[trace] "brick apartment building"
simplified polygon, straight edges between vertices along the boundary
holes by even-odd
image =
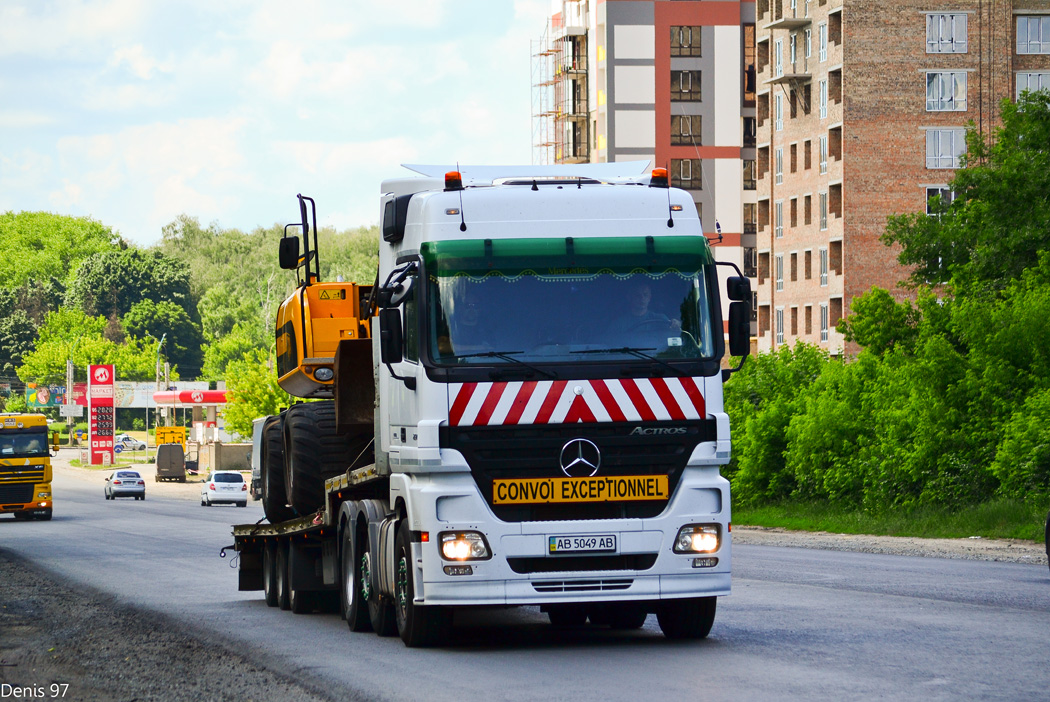
[[[647,160],[655,167],[668,167],[673,185],[690,191],[699,210],[705,234],[714,241],[717,259],[736,262],[756,286],[757,185],[755,175],[755,3],[688,0],[555,0],[546,35],[533,46],[533,161],[540,164]]]
[[[965,150],[964,129],[970,121],[985,135],[999,123],[999,101],[1028,89],[1050,88],[1050,1],[1041,0],[757,0],[757,90],[758,350],[766,351],[801,340],[821,346],[834,354],[853,352],[834,329],[854,298],[876,284],[892,291],[907,272],[896,263],[897,252],[879,242],[889,214],[922,211],[931,196],[952,197],[947,187]]]

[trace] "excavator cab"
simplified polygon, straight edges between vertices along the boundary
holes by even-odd
[[[347,346],[368,346],[358,350],[370,354],[370,335],[369,302],[372,286],[341,282],[321,282],[317,242],[316,209],[313,199],[299,194],[301,223],[287,226],[279,247],[279,261],[282,268],[297,271],[299,286],[279,307],[276,324],[276,348],[279,385],[292,396],[306,398],[331,398],[335,396],[334,386],[336,354],[341,341],[356,342]],[[303,248],[298,237],[288,235],[288,228],[296,226],[301,228]],[[311,206],[313,217],[313,247],[310,240],[311,227],[307,209],[307,201]]]

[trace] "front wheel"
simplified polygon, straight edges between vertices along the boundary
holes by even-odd
[[[402,521],[398,528],[395,549],[395,612],[398,631],[404,643],[410,647],[424,647],[438,645],[447,638],[452,623],[451,610],[445,607],[415,605],[414,600],[414,588],[415,566],[412,554],[410,532],[407,521]]]
[[[717,598],[713,597],[668,600],[660,603],[657,614],[660,627],[667,638],[674,639],[702,639],[707,637],[712,627],[715,618]]]

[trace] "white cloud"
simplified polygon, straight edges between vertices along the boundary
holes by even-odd
[[[126,64],[131,73],[144,80],[149,80],[155,71],[171,72],[171,62],[161,62],[149,55],[140,43],[132,46],[127,46],[116,49],[112,54],[108,64],[112,67],[120,67]]]

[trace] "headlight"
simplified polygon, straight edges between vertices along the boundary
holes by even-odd
[[[317,369],[313,376],[320,381],[329,381],[334,377],[334,373],[332,369],[326,367],[322,367]]]
[[[439,535],[441,555],[444,559],[460,561],[467,560],[483,560],[491,558],[491,554],[483,535],[478,532],[446,532]]]
[[[42,493],[38,493],[38,499],[46,498],[50,498],[50,493],[46,492],[40,492]]]
[[[681,527],[675,540],[674,553],[711,553],[717,551],[720,545],[720,527],[716,524],[709,524],[701,525],[694,524]]]

